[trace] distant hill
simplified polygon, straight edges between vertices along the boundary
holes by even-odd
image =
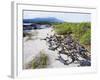
[[[42,22],[46,22],[50,23],[51,22],[65,22],[63,21],[53,17],[48,17],[46,18],[37,18],[29,19],[25,19],[24,18],[23,23],[33,23]]]

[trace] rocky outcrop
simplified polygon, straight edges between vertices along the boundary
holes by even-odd
[[[83,46],[77,42],[72,38],[71,34],[67,34],[67,35],[62,37],[61,35],[57,35],[56,34],[49,36],[48,38],[48,36],[43,40],[46,40],[47,44],[48,42],[49,49],[53,51],[57,51],[58,53],[58,58],[55,60],[58,60],[65,65],[68,65],[75,62],[76,60],[80,65],[81,66],[90,66],[91,64],[91,56],[86,54],[90,54],[88,50]],[[60,55],[63,54],[70,58],[70,60],[64,59],[63,56]]]

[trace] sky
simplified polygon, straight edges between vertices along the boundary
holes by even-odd
[[[75,13],[67,12],[65,13],[61,12],[63,13],[57,12],[51,12],[37,11],[24,11],[23,14],[24,12],[23,17],[23,19],[29,19],[40,18],[44,18],[53,17],[59,19],[63,21],[70,22],[90,22],[91,20],[91,14],[87,13]]]

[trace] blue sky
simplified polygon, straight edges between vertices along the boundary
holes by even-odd
[[[54,17],[61,20],[68,22],[90,22],[91,20],[91,14],[86,13],[88,14],[84,13],[67,13],[66,11],[66,13],[52,12],[47,12],[33,11],[24,11],[24,13],[23,18],[26,19],[40,18]]]

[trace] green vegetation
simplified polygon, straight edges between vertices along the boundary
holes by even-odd
[[[42,51],[40,53],[40,55],[39,55],[32,60],[32,67],[33,69],[38,68],[46,68],[49,63],[49,59],[47,55]]]
[[[65,22],[63,23],[56,23],[52,25],[54,25],[54,29],[57,34],[61,35],[65,35],[70,32],[72,33],[74,39],[79,41],[81,44],[86,45],[90,45],[91,40],[90,42],[91,38],[91,23],[89,22],[73,23],[69,23]]]
[[[80,39],[80,43],[84,44],[85,45],[90,45],[91,43],[90,44],[91,40],[91,33],[89,29]]]

